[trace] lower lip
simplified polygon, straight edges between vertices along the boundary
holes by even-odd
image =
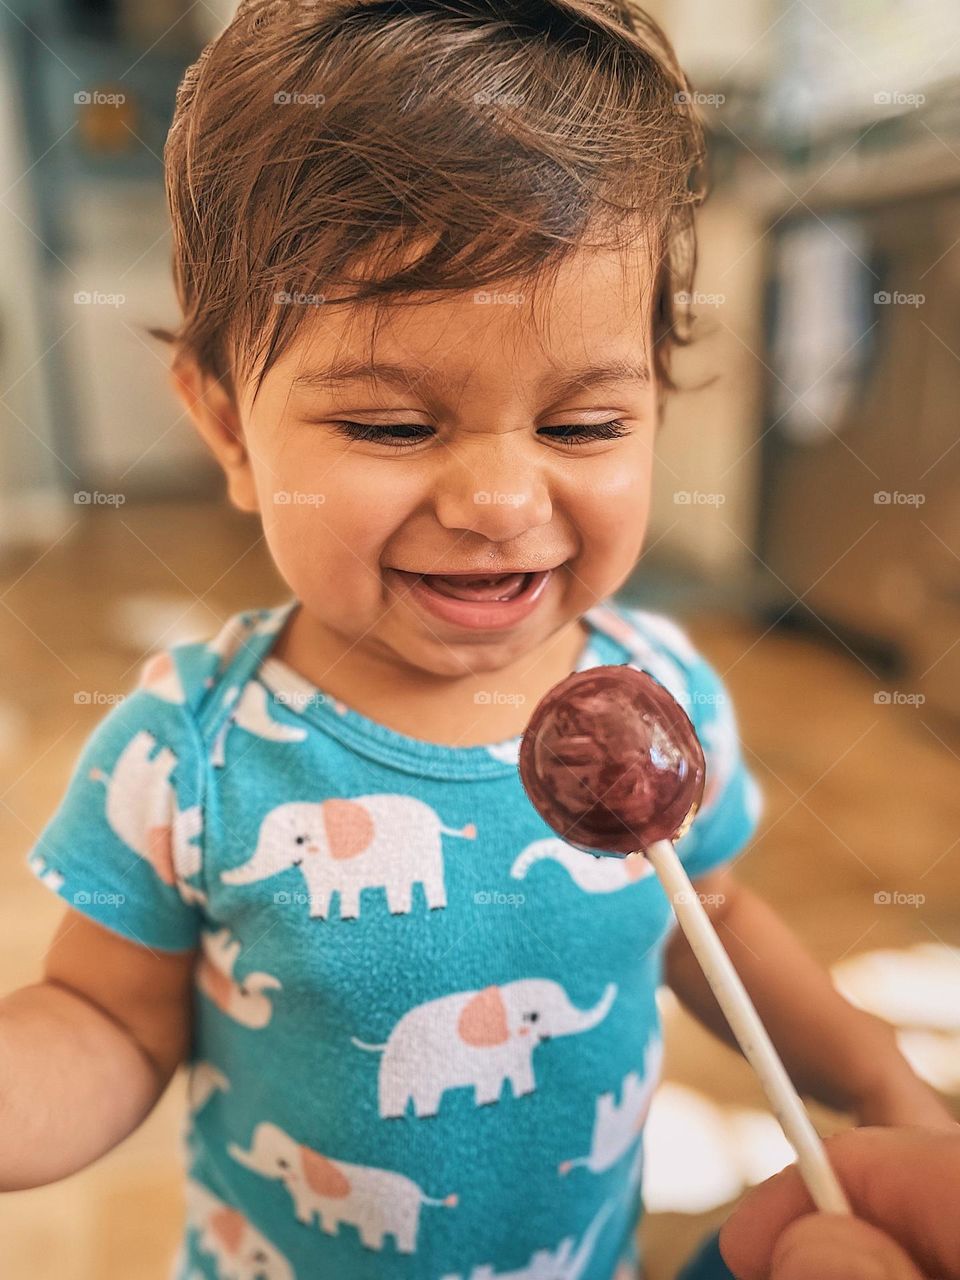
[[[549,570],[532,574],[529,584],[519,596],[506,601],[470,601],[455,599],[442,594],[425,585],[421,578],[398,571],[392,571],[407,584],[408,598],[413,600],[434,617],[458,627],[475,630],[490,630],[514,627],[534,613],[545,596],[553,571]]]

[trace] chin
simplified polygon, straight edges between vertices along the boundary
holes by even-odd
[[[401,655],[408,664],[421,670],[440,677],[459,677],[485,674],[499,671],[520,659],[544,642],[540,634],[524,638],[518,635],[493,637],[480,634],[462,641],[445,644],[431,637],[424,639],[421,643],[404,646]]]

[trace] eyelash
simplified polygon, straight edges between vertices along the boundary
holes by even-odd
[[[421,424],[398,424],[386,426],[377,424],[364,424],[348,421],[339,421],[334,424],[341,433],[351,440],[373,442],[397,449],[404,449],[429,437],[423,436],[392,437],[386,433],[392,431],[430,431]],[[620,438],[629,432],[623,419],[603,423],[562,425],[540,428],[540,432],[569,432],[569,435],[550,435],[546,437],[568,447],[581,443]]]

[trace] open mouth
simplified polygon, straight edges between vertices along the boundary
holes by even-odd
[[[470,572],[457,574],[433,574],[394,570],[390,571],[404,586],[408,599],[418,604],[435,618],[471,630],[497,629],[517,625],[536,610],[555,571],[549,569],[538,571],[515,571],[499,574]]]
[[[421,575],[421,581],[431,590],[453,599],[486,602],[514,600],[528,589],[535,574],[531,572],[481,576],[457,575]]]

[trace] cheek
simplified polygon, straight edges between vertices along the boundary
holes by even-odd
[[[646,528],[651,498],[651,467],[644,461],[628,458],[599,470],[592,475],[582,477],[581,482],[570,494],[567,508],[582,534],[587,548],[601,547],[607,550],[623,545],[626,554],[636,550]]]
[[[341,457],[335,463],[312,457],[268,475],[269,484],[263,485],[261,511],[265,537],[278,568],[291,586],[335,582],[339,591],[363,590],[365,582],[378,579],[384,547],[416,508],[417,498],[390,468],[365,465],[361,460],[347,462]]]

